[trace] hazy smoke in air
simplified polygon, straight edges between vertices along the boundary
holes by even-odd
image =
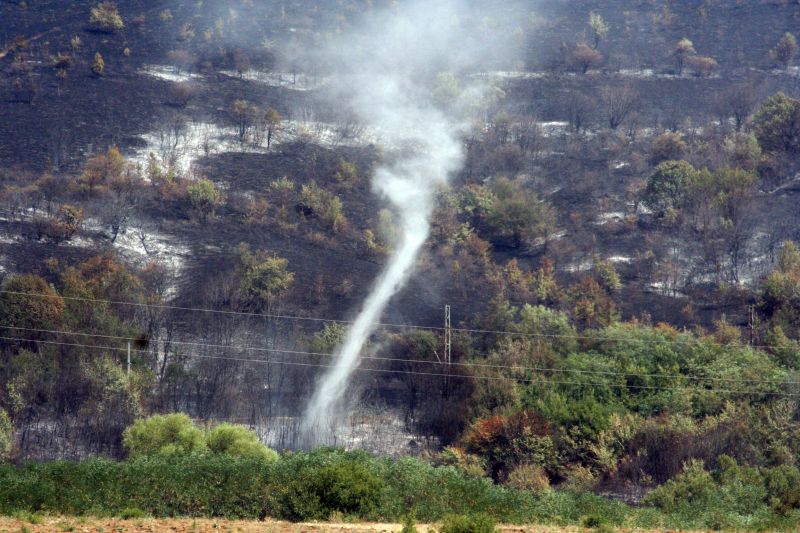
[[[483,93],[477,86],[455,87],[455,77],[436,75],[442,72],[459,72],[486,56],[485,45],[478,43],[476,34],[465,29],[464,18],[474,19],[474,14],[459,0],[417,0],[393,6],[382,12],[368,15],[358,25],[359,29],[338,40],[332,47],[328,60],[340,71],[334,84],[340,98],[346,99],[363,124],[377,132],[393,153],[374,173],[373,190],[392,203],[400,236],[386,266],[337,352],[332,368],[324,375],[306,409],[302,427],[304,441],[307,446],[332,442],[350,377],[359,364],[359,357],[386,305],[407,279],[429,234],[429,222],[436,190],[447,182],[448,176],[460,168],[464,155],[458,134],[463,128],[462,111]]]

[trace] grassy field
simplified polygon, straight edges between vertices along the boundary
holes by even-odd
[[[199,519],[152,519],[148,518],[127,520],[114,518],[60,517],[47,517],[35,518],[33,521],[9,517],[0,517],[0,533],[39,532],[52,532],[67,531],[88,533],[93,532],[177,532],[195,532],[284,533],[381,533],[399,532],[402,528],[401,524],[383,523],[296,523],[269,520],[265,521],[255,521]],[[594,530],[577,527],[523,526],[499,526],[503,533],[571,533],[588,532]],[[419,533],[426,533],[430,526],[418,524]],[[645,533],[645,530],[620,529],[621,532],[638,532]],[[648,530],[655,532],[665,532],[668,530]]]

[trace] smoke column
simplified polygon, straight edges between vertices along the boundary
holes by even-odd
[[[372,184],[374,191],[389,201],[394,210],[400,238],[387,263],[336,355],[335,362],[322,378],[306,409],[301,429],[304,446],[332,443],[350,376],[358,365],[361,352],[390,299],[405,283],[429,234],[429,222],[436,190],[447,182],[448,175],[458,170],[463,162],[463,150],[457,135],[463,125],[455,117],[460,103],[455,95],[444,103],[430,87],[438,72],[453,71],[473,61],[472,38],[462,31],[461,17],[466,11],[458,1],[417,0],[401,4],[386,11],[365,17],[360,30],[337,41],[331,59],[343,72],[334,84],[339,98],[345,98],[364,125],[377,132],[394,152],[392,160],[376,169]],[[474,96],[473,91],[459,91],[460,96]]]

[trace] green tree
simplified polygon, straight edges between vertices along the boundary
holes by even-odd
[[[622,284],[613,263],[608,260],[602,260],[598,255],[594,259],[593,274],[604,289],[609,292],[613,292],[622,288]]]
[[[257,308],[271,308],[273,302],[288,291],[294,280],[294,274],[288,270],[288,260],[278,257],[269,255],[261,250],[254,255],[246,244],[240,244],[239,249],[239,263],[237,270],[239,281],[239,290],[245,301]]]
[[[309,350],[320,353],[328,353],[332,352],[343,343],[347,330],[342,323],[333,322],[325,324],[322,330],[315,333],[309,344]]]
[[[206,220],[214,215],[215,210],[222,202],[222,194],[213,182],[206,178],[203,178],[191,184],[187,189],[188,197],[192,206],[200,215],[202,220]]]
[[[498,178],[491,187],[494,199],[485,217],[485,223],[490,229],[493,241],[507,244],[515,248],[529,243],[538,237],[545,237],[555,222],[555,217],[552,208],[545,202],[540,200],[534,192],[522,187],[519,182],[510,180],[506,178]]]
[[[692,165],[684,161],[665,161],[657,166],[649,178],[644,194],[644,201],[647,206],[664,214],[667,210],[681,208],[687,189],[697,172]]]
[[[593,42],[593,46],[596,51],[600,43],[608,35],[609,28],[601,15],[592,11],[589,16],[589,25],[591,30]]]
[[[766,100],[758,109],[752,119],[753,130],[760,145],[765,151],[776,151],[795,152],[800,151],[800,100],[788,97],[781,91]]]

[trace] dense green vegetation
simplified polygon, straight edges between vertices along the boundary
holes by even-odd
[[[797,500],[797,469],[748,469],[728,459],[718,475],[709,474],[697,463],[649,497],[647,507],[634,508],[587,493],[547,490],[537,493],[500,487],[484,478],[467,475],[452,466],[434,466],[414,458],[393,460],[333,449],[322,449],[309,453],[287,453],[275,462],[220,455],[191,454],[143,457],[122,462],[95,459],[80,463],[58,462],[0,467],[0,511],[4,514],[40,512],[107,516],[133,513],[160,516],[213,516],[257,519],[265,516],[293,520],[340,518],[401,521],[411,514],[421,521],[441,521],[451,531],[490,531],[492,522],[572,524],[594,526],[779,529],[792,530],[800,521],[800,513],[790,509]]]

